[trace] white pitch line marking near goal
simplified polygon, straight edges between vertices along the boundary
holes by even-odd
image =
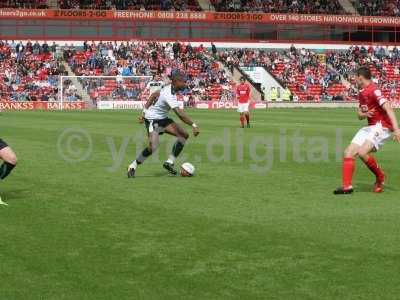
[[[3,205],[8,206],[8,204],[2,201],[1,196],[0,199],[0,205]]]

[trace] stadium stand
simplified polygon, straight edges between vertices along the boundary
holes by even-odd
[[[361,15],[378,16],[400,16],[400,0],[355,0],[357,1],[352,0],[353,5]]]
[[[354,85],[354,80],[351,75],[352,71],[363,65],[368,65],[370,68],[374,77],[374,80],[382,89],[383,94],[388,98],[395,101],[400,101],[400,87],[398,83],[400,79],[400,51],[397,47],[391,48],[379,46],[375,47],[369,46],[368,48],[355,46],[345,51],[330,52],[327,56],[327,61],[334,65],[337,71]]]
[[[328,14],[347,14],[338,0],[277,0],[210,0],[211,5],[218,11],[231,12],[253,12],[276,13]],[[107,10],[111,9],[124,10],[161,10],[166,11],[170,10],[181,11],[201,11],[202,9],[197,0],[163,0],[159,1],[153,0],[97,0],[93,1],[87,0],[57,0],[56,3],[60,9],[96,9]],[[361,15],[384,16],[400,16],[400,0],[349,0],[352,4]],[[49,8],[47,0],[0,0],[0,8],[13,8],[42,9]]]
[[[267,0],[210,0],[211,5],[210,10],[214,7],[216,11],[233,12],[253,12],[276,13],[328,14],[347,14],[338,0]],[[163,0],[159,1],[155,0],[97,0],[93,1],[87,0],[57,0],[55,2],[60,9],[96,9],[107,10],[111,9],[124,10],[161,10],[166,11],[170,10],[181,11],[201,11],[202,9],[197,0]],[[400,16],[400,0],[349,0],[354,7],[361,15],[384,16]],[[15,8],[38,9],[44,9],[49,8],[47,0],[0,0],[0,8]]]
[[[192,99],[193,101],[208,100],[233,99],[226,94],[232,90],[233,82],[219,65],[210,52],[202,46],[193,47],[189,44],[177,43],[164,45],[160,43],[152,42],[123,43],[119,45],[110,42],[106,43],[90,44],[85,43],[81,49],[74,47],[65,47],[64,52],[64,58],[68,63],[75,74],[79,76],[85,75],[136,76],[146,76],[169,75],[173,69],[177,68],[183,70],[188,74],[190,81],[190,87],[193,93],[187,94],[187,100]],[[129,81],[119,83],[114,80],[100,80],[84,84],[93,101],[105,99],[126,100],[136,95],[144,88]]]
[[[241,50],[243,49],[232,50],[220,53],[220,58],[227,63],[238,67],[251,66],[262,66],[273,75],[284,87],[288,86],[292,93],[298,97],[300,101],[320,101],[322,95],[329,98],[345,97],[345,88],[341,83],[338,74],[335,70],[329,70],[326,64],[312,51],[304,49],[298,50],[293,47],[288,51],[279,52],[277,51],[268,51],[253,49]]]
[[[62,66],[55,58],[55,48],[46,44],[40,45],[36,43],[33,44],[29,42],[25,45],[0,41],[0,99],[3,101],[35,101],[40,100],[44,101],[53,100],[57,100],[58,91],[59,75],[64,74],[64,70]]]
[[[343,14],[345,13],[339,2],[336,0],[317,0],[319,1],[311,0],[266,0],[211,0],[212,5],[213,4],[217,11],[253,12],[278,13],[301,13],[310,14],[314,13],[321,14]]]
[[[24,44],[20,43],[0,41],[0,97],[1,101],[56,100],[58,95],[59,75],[68,75],[62,63],[66,61],[76,76],[111,75],[118,79],[99,78],[95,80],[81,80],[82,85],[94,102],[101,100],[119,100],[144,99],[149,95],[144,83],[124,76],[141,76],[164,77],[177,67],[188,73],[191,91],[182,96],[186,102],[217,100],[230,101],[234,98],[235,82],[221,66],[224,62],[229,68],[258,66],[263,67],[279,81],[283,87],[288,86],[292,93],[301,101],[346,100],[353,100],[357,93],[353,73],[360,65],[367,65],[371,68],[375,81],[382,89],[385,96],[391,100],[400,101],[400,51],[397,47],[391,48],[379,46],[360,47],[352,46],[345,50],[328,50],[321,54],[307,49],[297,49],[293,46],[289,49],[276,50],[244,49],[227,49],[214,52],[200,45],[195,47],[185,43],[131,42],[118,44],[109,42],[91,43],[86,42],[80,47],[69,45],[60,46],[28,42]],[[63,85],[65,100],[73,101],[81,99],[76,86],[69,80],[64,80]],[[62,51],[59,58],[56,52],[60,47]]]
[[[0,8],[20,8],[35,9],[44,8],[42,9],[48,8],[47,1],[45,0],[27,0],[23,1],[15,0],[0,0]]]
[[[163,0],[159,1],[153,0],[113,0],[115,1],[107,0],[98,0],[94,1],[84,0],[59,0],[58,4],[61,9],[99,9],[106,10],[110,9],[125,10],[162,10],[193,11],[197,11],[201,10],[200,6],[196,0]]]

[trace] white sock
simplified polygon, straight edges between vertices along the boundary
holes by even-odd
[[[129,166],[130,169],[132,169],[132,168],[136,170],[137,166],[137,162],[135,159]]]
[[[176,157],[172,155],[170,155],[167,161],[168,163],[173,164],[174,164],[174,163],[176,159]]]

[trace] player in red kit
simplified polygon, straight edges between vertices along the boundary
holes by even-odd
[[[250,125],[249,105],[250,93],[250,86],[245,82],[245,78],[241,76],[240,83],[236,88],[236,92],[238,99],[239,103],[238,104],[238,111],[240,114],[240,123],[242,128],[244,128],[244,123],[246,119],[247,126],[249,129]]]
[[[373,191],[377,193],[383,192],[385,174],[378,165],[371,153],[378,150],[387,141],[393,136],[393,139],[400,143],[400,131],[395,113],[390,104],[371,80],[371,73],[368,67],[360,67],[357,72],[357,82],[360,88],[358,116],[360,120],[368,119],[368,126],[361,128],[346,149],[344,153],[342,172],[342,186],[334,191],[334,194],[351,194],[353,191],[352,180],[355,167],[355,159],[357,155],[375,176],[376,180]]]

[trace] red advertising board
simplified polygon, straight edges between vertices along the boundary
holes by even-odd
[[[215,101],[203,101],[201,102],[196,102],[195,104],[195,108],[202,109],[237,109],[238,105],[237,106],[237,102],[233,102]],[[267,107],[267,103],[265,102],[250,102],[250,109],[266,109]]]
[[[41,101],[33,102],[25,102],[5,101],[0,101],[0,110],[62,110],[80,110],[85,109],[85,102],[63,102],[62,104],[59,102],[39,102]]]
[[[58,10],[34,9],[30,10],[26,9],[0,9],[0,19],[32,19],[95,20],[111,20],[116,21],[120,20],[163,21],[180,21],[184,22],[188,21],[195,22],[234,22],[282,24],[327,25],[386,26],[400,26],[400,18],[396,17],[372,16],[346,15],[321,15],[299,14],[284,14],[274,13],[270,14],[258,13],[213,12],[196,12],[174,11],[145,11],[81,10]]]
[[[98,109],[126,109],[139,110],[143,108],[143,105],[147,102],[143,101],[100,101],[96,104]],[[199,101],[201,102],[196,102],[194,107],[198,109],[237,109],[237,102],[212,101]],[[266,102],[250,102],[250,109],[266,109],[267,107]],[[184,108],[184,104],[180,100],[181,108]]]

